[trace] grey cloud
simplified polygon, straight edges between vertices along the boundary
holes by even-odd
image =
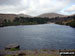
[[[22,1],[20,0],[0,0],[0,5],[16,5],[20,3]]]
[[[31,15],[38,15],[44,13],[54,12],[58,12],[65,8],[69,3],[70,2],[71,4],[73,0],[0,0],[0,9],[1,7],[0,12],[4,12],[2,13],[7,12],[5,13],[9,12],[13,13],[11,12],[16,13],[23,13]]]

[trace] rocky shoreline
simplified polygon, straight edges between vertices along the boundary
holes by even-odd
[[[9,44],[11,45],[7,45],[4,50],[0,50],[0,56],[61,56],[62,52],[70,52],[68,53],[73,52],[75,52],[75,49],[71,50],[73,49],[69,50],[66,49],[62,50],[53,50],[43,49],[37,50],[39,49],[33,50],[21,50],[19,45],[18,44],[14,45],[16,44]]]
[[[14,51],[6,50],[0,50],[0,56],[60,56],[59,51],[57,50],[18,50]]]

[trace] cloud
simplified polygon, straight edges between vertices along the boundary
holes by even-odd
[[[43,13],[57,12],[58,12],[65,8],[71,1],[71,4],[73,0],[0,0],[0,12],[3,13],[23,13],[35,16]]]
[[[23,4],[23,0],[0,0],[0,13],[17,13],[21,11],[26,9],[27,7],[27,2],[25,0]]]
[[[4,13],[2,12],[6,13],[9,12],[8,13],[12,11],[10,10],[8,11],[8,7],[10,9],[13,9],[13,6],[8,6],[10,7],[6,6],[0,6],[1,10],[0,8],[0,13]]]
[[[75,14],[75,5],[73,5],[68,8],[64,10],[64,13],[69,15],[70,14]]]
[[[26,10],[20,11],[24,13],[24,12],[31,15],[38,15],[44,13],[53,12],[57,12],[63,9],[63,8],[67,6],[67,5],[70,1],[71,0],[66,1],[68,0],[64,1],[66,0],[60,0],[62,1],[58,0],[32,0],[28,3],[30,3],[28,8]]]
[[[72,6],[65,10],[67,12],[75,12],[75,5],[72,5]]]
[[[6,5],[4,6],[9,5],[17,5],[22,1],[20,0],[0,0],[0,5]]]
[[[75,4],[75,0],[71,0],[71,3],[74,4]]]

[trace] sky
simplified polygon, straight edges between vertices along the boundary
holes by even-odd
[[[9,14],[7,13],[12,14],[25,14],[33,16],[35,16],[45,13],[57,13],[67,15],[75,14],[75,0],[0,0],[0,13],[4,13]]]

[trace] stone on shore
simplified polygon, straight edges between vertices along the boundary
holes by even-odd
[[[6,50],[19,50],[20,48],[21,47],[17,44],[10,44],[6,46],[5,49]]]

